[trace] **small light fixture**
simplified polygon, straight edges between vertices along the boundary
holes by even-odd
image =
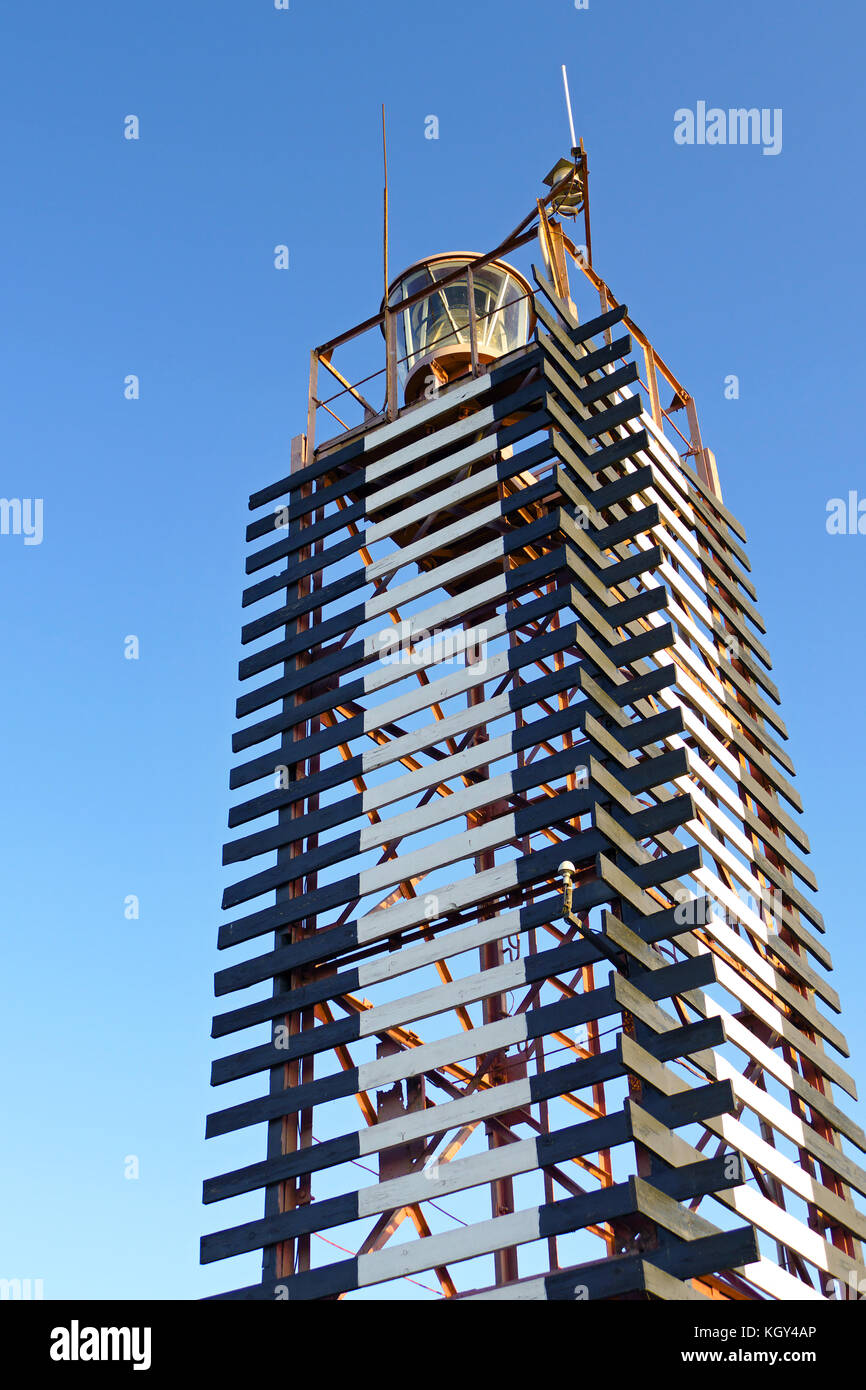
[[[542,181],[552,189],[570,173],[573,175],[573,181],[552,201],[551,210],[566,216],[575,217],[583,207],[584,195],[583,185],[576,161],[561,157]]]

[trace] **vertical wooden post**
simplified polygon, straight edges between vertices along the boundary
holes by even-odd
[[[515,1212],[513,1180],[507,1176],[490,1182],[492,1216],[495,1218]],[[519,1277],[518,1254],[515,1246],[494,1251],[495,1281],[497,1285],[507,1285]],[[483,1022],[487,1024],[506,1018],[509,1012],[507,1000],[502,994],[484,998],[482,1005]],[[494,940],[479,949],[479,962],[482,970],[494,970],[503,964],[502,941]],[[488,1059],[488,1074],[498,1085],[506,1079],[504,1053],[500,1052]],[[496,1149],[509,1142],[494,1118],[485,1124],[489,1149]],[[476,875],[495,867],[495,850],[485,850],[475,856]],[[469,706],[484,704],[486,687],[481,683],[468,691]],[[473,643],[466,646],[466,665],[474,665],[485,658]],[[481,723],[474,732],[473,742],[479,744],[488,742],[487,726]],[[475,815],[475,825],[483,818],[493,817],[498,809],[495,805]],[[485,764],[477,769],[479,777],[489,779],[489,767]],[[492,915],[490,907],[479,910],[479,918]],[[472,625],[468,619],[463,622],[467,631]],[[471,826],[471,820],[467,816],[467,831]]]
[[[271,1127],[274,1141],[279,1133],[279,1153],[283,1155],[312,1144],[312,1110],[306,1109]],[[276,1278],[286,1278],[310,1266],[310,1240],[307,1234],[284,1242],[274,1250]],[[315,1058],[304,1058],[302,1062],[296,1060],[271,1073],[271,1092],[313,1080],[313,1069],[309,1064]],[[288,767],[291,782],[306,778],[310,769],[304,762],[292,762],[291,746],[308,736],[307,724],[300,723],[283,737],[279,754],[280,765]],[[282,1184],[279,1190],[278,1211],[290,1211],[311,1201],[311,1177],[305,1176]],[[312,1010],[290,1012],[282,1021],[292,1037],[312,1027],[314,1022]],[[299,434],[291,442],[291,472],[295,473],[305,467],[310,442]],[[277,811],[280,823],[300,819],[313,808],[307,799],[297,799],[291,806]],[[306,881],[297,879],[277,891],[277,902],[281,897],[296,898],[314,886],[314,876],[308,876]],[[304,933],[305,923],[299,922],[286,934],[278,931],[275,936],[275,948],[300,940]],[[304,840],[296,839],[278,851],[279,862],[296,858],[304,852]],[[302,983],[303,973],[292,972],[286,977],[274,979],[274,992],[296,988]],[[312,590],[313,576],[305,576],[293,586],[300,599]],[[304,690],[283,702],[284,711],[303,703],[307,696]],[[301,631],[311,626],[314,615],[304,615],[295,620],[294,630]],[[311,661],[310,653],[300,652],[294,660],[298,669]],[[307,545],[298,552],[297,564],[309,558],[312,550]],[[312,483],[301,489],[302,496],[311,496]],[[302,526],[311,524],[312,517],[305,517],[299,522]],[[293,671],[293,663],[283,665],[286,675]],[[286,639],[293,634],[292,624],[285,628]]]
[[[650,400],[652,417],[655,424],[661,429],[663,425],[663,420],[660,403],[654,350],[649,342],[643,342],[643,351],[647,376],[647,384]]]
[[[690,444],[695,460],[696,470],[701,480],[721,501],[721,489],[714,454],[703,446],[696,406],[693,397],[689,396],[686,402],[687,417],[689,422]]]
[[[599,294],[600,304],[602,315],[611,308],[605,285],[602,282],[599,287]],[[609,346],[613,341],[611,328],[604,329],[604,339]]]
[[[387,397],[386,412],[388,420],[396,419],[399,409],[398,395],[399,387],[397,368],[396,323],[395,313],[386,307],[385,311],[386,363]]]
[[[318,351],[314,349],[311,353],[310,360],[310,367],[305,457],[306,461],[312,461],[315,448],[315,438],[317,403],[317,390],[319,359]]]

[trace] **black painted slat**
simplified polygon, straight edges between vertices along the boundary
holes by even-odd
[[[252,494],[249,499],[249,510],[255,510],[315,481],[324,474],[344,466],[362,456],[371,461],[394,449],[393,432],[383,441],[380,430],[373,430],[351,441],[340,449],[329,451],[305,467]],[[536,348],[494,365],[487,371],[484,388],[472,400],[482,405],[489,404],[488,397],[514,376],[524,375],[537,364],[540,349]],[[411,439],[415,429],[424,427],[421,422],[404,416],[406,440]],[[451,420],[452,412],[446,409],[434,419],[444,429]]]
[[[267,1120],[277,1119],[334,1099],[351,1097],[358,1093],[360,1082],[358,1067],[299,1085],[215,1112],[208,1116],[206,1133],[207,1137],[228,1133]],[[528,1037],[542,1037],[548,1032],[574,1026],[619,1010],[610,986],[529,1011],[526,1023]]]
[[[302,562],[291,562],[287,570],[246,591],[244,595],[244,607],[279,590],[292,587],[302,578],[311,573],[323,572],[350,554],[358,554],[365,543],[366,531],[361,529],[356,537],[351,537]],[[503,519],[510,521],[513,515],[526,507],[546,499],[555,500],[555,490],[549,478],[543,478],[537,483],[505,499],[501,508]],[[243,626],[241,638],[245,645],[282,624],[285,609],[279,609]],[[363,583],[364,568],[359,568],[359,583]]]
[[[638,370],[635,362],[631,362],[614,371],[606,374],[599,380],[577,390],[577,394],[582,404],[588,405],[607,396],[625,386],[629,386],[638,380]]]
[[[632,340],[628,333],[610,343],[577,359],[575,369],[580,376],[585,378],[589,374],[621,359],[628,357],[632,348]]]
[[[354,892],[348,891],[346,898],[323,889],[308,893],[303,901],[287,900],[221,926],[218,933],[218,948],[222,949],[254,938],[267,932],[279,930],[297,921],[344,902],[354,902],[358,896],[356,883]],[[336,951],[348,952],[358,945],[356,923],[350,922],[339,928],[321,930],[313,936],[297,942],[290,948],[293,964],[285,968],[294,968],[333,956]],[[514,865],[518,885],[543,883],[555,872],[562,859],[580,852],[580,837],[564,841],[548,849],[534,851]],[[611,899],[611,889],[602,882],[593,882],[582,887],[574,897],[575,911],[587,910]]]

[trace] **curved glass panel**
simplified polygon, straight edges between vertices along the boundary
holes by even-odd
[[[469,262],[464,258],[456,257],[413,268],[394,286],[389,297],[391,308],[421,291],[430,291],[425,297],[399,314],[397,321],[398,374],[402,385],[417,363],[443,349],[456,348],[470,350],[469,280],[467,274],[438,289],[437,284]],[[505,268],[492,263],[474,273],[474,303],[477,327],[477,347],[482,361],[499,357],[526,343],[529,335],[529,301],[525,288],[517,278]]]

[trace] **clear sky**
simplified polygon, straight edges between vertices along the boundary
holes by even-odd
[[[559,64],[568,63],[577,125],[590,153],[594,263],[698,400],[705,440],[716,452],[726,502],[743,521],[806,815],[855,1071],[866,1088],[865,954],[862,947],[864,586],[866,536],[826,534],[827,500],[866,490],[860,400],[863,364],[862,7],[846,2],[643,0],[476,0],[425,5],[397,1],[295,0],[283,11],[270,0],[34,0],[4,7],[0,30],[3,216],[0,225],[4,334],[0,394],[3,497],[43,500],[42,544],[0,534],[3,749],[0,852],[3,861],[1,1276],[44,1279],[45,1296],[195,1298],[227,1286],[220,1266],[198,1270],[198,1235],[220,1223],[200,1206],[200,1180],[232,1160],[205,1151],[212,998],[225,831],[248,494],[288,471],[289,439],[304,428],[308,350],[377,310],[382,289],[380,102],[388,104],[393,270],[433,250],[489,250],[531,209],[545,173],[568,146]],[[675,112],[696,106],[781,109],[782,148],[675,143]],[[259,1131],[237,1138],[237,1163],[261,1158]],[[273,266],[278,244],[290,247],[289,270]],[[123,138],[128,115],[140,119],[139,140]],[[129,375],[140,378],[139,400],[124,398]],[[127,637],[139,638],[139,660],[124,659]],[[124,916],[129,894],[140,899],[139,918]],[[725,399],[728,376],[739,378],[739,399]],[[139,1178],[124,1177],[129,1155],[139,1159]]]

